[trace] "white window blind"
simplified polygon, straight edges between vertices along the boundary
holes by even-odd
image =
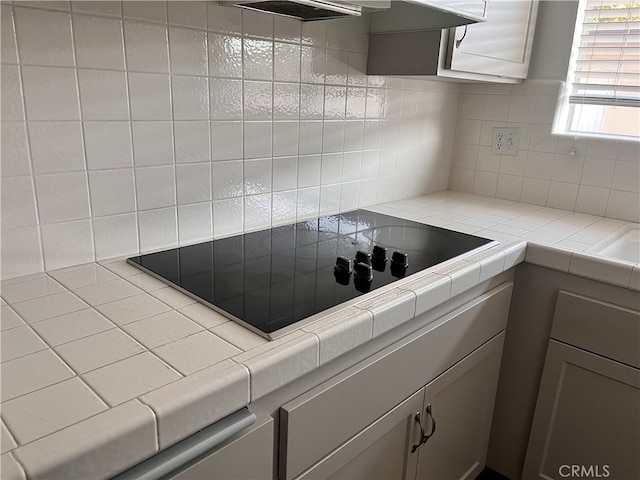
[[[596,105],[615,107],[640,107],[640,2],[626,2],[619,0],[583,0],[584,10],[580,36],[577,40],[577,55],[575,59],[571,90],[569,104]]]

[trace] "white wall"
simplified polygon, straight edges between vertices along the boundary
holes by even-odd
[[[2,2],[2,278],[10,277],[218,237],[447,188],[459,93],[458,85],[364,76],[367,42],[363,22],[346,20],[308,24],[201,2]]]

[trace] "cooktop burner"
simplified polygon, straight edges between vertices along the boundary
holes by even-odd
[[[350,300],[470,251],[488,246],[491,240],[364,210],[357,210],[263,230],[129,258],[129,262],[269,339],[282,335],[295,323]]]

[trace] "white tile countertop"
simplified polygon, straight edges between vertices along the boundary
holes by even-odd
[[[397,288],[376,296],[374,291],[355,304],[269,342],[119,259],[2,281],[1,297],[2,363],[1,478],[104,478],[115,474],[259,398],[489,278],[524,261],[631,289],[640,292],[640,265],[591,254],[590,250],[609,236],[630,226],[628,222],[455,192],[443,192],[368,208],[372,210],[498,240],[502,243],[490,249],[428,270]]]

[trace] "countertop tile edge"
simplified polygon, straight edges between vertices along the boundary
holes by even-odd
[[[243,359],[243,354],[237,355],[233,360],[247,367],[250,373],[250,396],[252,402],[285,385],[318,367],[319,359],[319,339],[315,334],[303,332],[303,334],[295,337],[292,341],[283,344],[277,349],[271,349],[247,359]]]
[[[415,315],[417,316],[438,305],[447,301],[451,296],[451,289],[452,281],[451,276],[434,273],[429,273],[401,287],[403,289],[411,291],[416,295],[416,304]]]
[[[574,252],[560,247],[552,246],[533,242],[529,242],[527,245],[525,257],[525,262],[567,273],[569,272],[572,257]]]
[[[0,456],[0,464],[1,468],[0,473],[0,477],[4,480],[26,480],[26,475],[22,466],[11,453],[5,453]]]
[[[396,288],[381,295],[372,298],[366,301],[357,303],[355,306],[360,309],[369,311],[373,317],[373,323],[372,338],[377,337],[390,330],[414,318],[416,306],[416,295],[413,291]]]
[[[315,334],[319,341],[319,365],[323,365],[333,359],[367,342],[372,338],[373,320],[373,314],[369,311],[350,307],[344,310],[328,316],[303,328],[302,330]]]
[[[109,477],[134,465],[158,452],[156,420],[155,415],[149,407],[134,399],[111,409],[23,446],[17,448],[13,452],[25,471],[29,480],[59,478],[86,478]]]
[[[249,404],[250,396],[249,373],[246,367],[229,360],[224,361],[171,383],[139,397],[141,402],[153,409],[156,415],[160,450],[167,448],[182,439]]]
[[[569,269],[569,273],[587,278],[612,284],[613,285],[629,289],[632,276],[632,272],[635,265],[630,263],[609,258],[602,257],[591,254],[580,252],[573,252]]]

